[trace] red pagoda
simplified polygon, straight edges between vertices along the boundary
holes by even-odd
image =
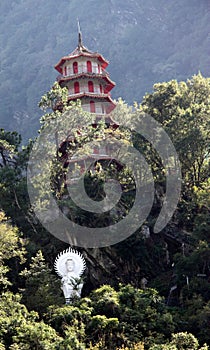
[[[83,45],[82,40],[81,32],[79,32],[78,46],[74,51],[67,56],[62,57],[55,66],[55,68],[60,74],[57,79],[61,87],[68,87],[69,95],[68,97],[69,101],[80,99],[85,110],[92,113],[101,114],[108,114],[114,109],[115,105],[111,97],[110,92],[115,85],[115,83],[110,79],[109,74],[104,70],[108,65],[108,61],[99,53],[90,51]]]
[[[88,112],[96,114],[95,121],[103,117],[107,126],[114,130],[119,126],[110,118],[109,114],[116,106],[111,97],[110,92],[116,84],[110,79],[108,72],[104,69],[108,66],[108,61],[99,53],[90,51],[83,45],[81,33],[79,29],[78,45],[74,51],[68,55],[61,58],[54,68],[61,74],[57,78],[59,85],[68,89],[68,102],[80,99],[83,109]],[[75,180],[79,174],[84,172],[87,168],[87,159],[92,159],[96,164],[99,159],[102,160],[110,159],[109,150],[105,147],[95,147],[90,155],[78,158],[68,159],[67,146],[70,141],[66,140],[60,145],[60,149],[64,163],[64,167],[67,167],[73,171]]]

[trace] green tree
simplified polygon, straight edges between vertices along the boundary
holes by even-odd
[[[97,342],[101,339],[107,343],[110,348],[114,346],[114,344],[119,344],[130,347],[139,342],[144,341],[147,346],[155,342],[155,339],[160,341],[170,336],[171,333],[174,329],[174,324],[172,316],[165,308],[162,299],[154,289],[141,290],[129,285],[119,287],[119,291],[115,291],[112,287],[105,285],[94,291],[91,295],[92,305],[93,309],[92,314],[93,315],[86,331],[92,330],[92,324],[97,324],[97,330],[96,339],[93,332],[91,331],[89,337],[92,333],[92,342]],[[112,338],[109,332],[109,321],[111,326]],[[112,329],[111,324],[114,328]]]
[[[54,304],[62,304],[63,300],[61,291],[60,280],[53,275],[51,270],[45,260],[41,251],[38,251],[35,257],[32,257],[31,261],[30,266],[21,272],[21,276],[25,277],[26,281],[25,284],[25,288],[22,292],[23,296],[23,300],[29,310],[35,310],[42,314],[46,312],[48,306]]]
[[[194,76],[186,82],[178,82],[174,80],[164,83],[159,83],[154,85],[154,92],[145,96],[141,106],[143,111],[149,114],[162,124],[165,129],[170,136],[177,150],[182,166],[182,172],[186,183],[199,186],[206,179],[208,162],[210,149],[209,148],[209,134],[210,106],[209,102],[210,88],[210,78],[204,78],[200,73]]]
[[[179,350],[190,349],[194,350],[198,349],[199,343],[198,345],[198,341],[195,336],[189,333],[185,332],[180,332],[182,333],[173,334],[171,344],[177,346],[175,347]]]
[[[200,188],[196,187],[194,187],[194,195],[195,199],[194,200],[198,207],[195,219],[194,221],[193,234],[194,237],[199,240],[204,240],[210,243],[209,231],[210,223],[210,198],[209,194],[210,190],[210,178],[209,178],[203,183],[202,183]]]
[[[32,145],[31,139],[27,145],[28,146],[21,146],[21,136],[16,132],[7,132],[1,128],[0,135],[0,195],[1,209],[11,218],[12,222],[18,226],[24,233],[36,231],[29,211],[30,207],[27,190],[26,175],[26,171],[28,158]]]
[[[90,305],[90,299],[85,298],[78,301],[74,301],[74,305],[54,306],[50,306],[45,316],[46,320],[64,339],[64,349],[76,349],[81,350],[85,348],[85,341],[87,344],[89,340],[87,336],[86,328],[88,324],[91,319],[92,308]]]
[[[49,349],[55,348],[59,346],[63,339],[57,335],[54,329],[47,325],[42,322],[38,322],[38,314],[33,311],[29,312],[25,306],[25,305],[21,303],[21,295],[15,295],[9,292],[1,294],[0,305],[0,342],[5,345],[6,349],[19,349],[26,350],[34,348],[35,349]]]
[[[8,165],[14,165],[16,162],[15,155],[17,154],[21,141],[21,136],[16,132],[8,132],[3,129],[0,129],[0,156],[1,158],[0,163],[0,167],[4,167]]]
[[[25,245],[24,241],[19,232],[17,227],[13,227],[10,222],[2,211],[0,211],[0,282],[1,288],[11,284],[11,280],[8,279],[7,273],[11,270],[10,277],[18,273],[18,263],[22,263],[26,260],[24,259],[25,251]]]

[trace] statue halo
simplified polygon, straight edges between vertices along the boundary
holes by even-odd
[[[73,276],[77,278],[81,277],[81,276],[84,271],[86,267],[85,259],[84,258],[81,253],[71,248],[68,248],[62,252],[57,256],[55,261],[54,263],[54,267],[56,272],[61,278],[66,275],[66,262],[68,259],[72,259],[74,262],[74,270],[72,274]]]

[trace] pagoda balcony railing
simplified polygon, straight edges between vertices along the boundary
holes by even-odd
[[[68,97],[76,97],[80,98],[81,97],[85,94],[89,96],[90,96],[97,97],[95,96],[102,97],[109,97],[111,96],[110,93],[96,92],[98,91],[94,92],[89,92],[88,90],[84,91],[86,90],[82,91],[81,91],[77,93],[73,93],[69,92]]]
[[[61,74],[57,76],[57,81],[60,82],[62,80],[69,79],[67,78],[73,77],[77,78],[78,77],[82,74],[86,74],[90,77],[95,77],[100,76],[109,77],[109,73],[108,72],[104,70],[100,72],[88,72],[87,69],[78,69],[78,72],[74,73],[75,72],[70,72],[66,74],[68,75],[63,75]]]

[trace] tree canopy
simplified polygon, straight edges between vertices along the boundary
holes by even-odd
[[[145,112],[162,124],[174,143],[182,165],[182,191],[179,203],[173,217],[165,229],[159,234],[154,233],[154,224],[159,214],[165,189],[166,178],[163,164],[151,144],[140,135],[125,128],[118,129],[115,134],[116,140],[131,145],[144,155],[151,168],[155,183],[155,197],[152,209],[146,221],[147,235],[141,227],[129,238],[113,246],[97,249],[81,249],[85,256],[88,267],[85,277],[82,299],[75,299],[71,305],[65,305],[57,277],[50,267],[53,263],[56,256],[67,245],[54,237],[38,222],[28,197],[26,179],[27,162],[32,148],[36,141],[30,141],[25,147],[20,146],[20,136],[15,132],[8,132],[2,129],[0,135],[0,198],[1,202],[0,221],[0,320],[0,349],[96,349],[117,349],[180,350],[184,349],[207,350],[210,341],[209,316],[210,305],[209,298],[210,257],[209,244],[209,89],[210,80],[199,74],[184,82],[171,81],[154,85],[154,91],[144,97],[142,103],[131,108],[120,99],[114,113],[116,117],[127,119]],[[98,202],[104,197],[104,184],[107,176],[115,176],[123,188],[121,202],[116,211],[99,219],[95,216],[90,217],[67,198],[67,190],[65,184],[65,174],[60,149],[60,140],[69,141],[73,138],[74,142],[67,142],[66,152],[73,155],[75,151],[89,153],[88,143],[105,136],[114,135],[114,131],[102,121],[97,127],[92,125],[91,115],[82,111],[80,101],[68,106],[65,92],[56,83],[51,90],[41,98],[40,106],[44,109],[40,132],[51,129],[55,141],[54,157],[48,169],[51,173],[51,192],[61,209],[72,209],[76,219],[86,225],[114,223],[119,219],[118,214],[126,215],[132,206],[135,193],[135,184],[131,172],[124,168],[118,170],[114,165],[110,168],[104,162],[96,164],[96,171],[88,171],[85,176],[87,195]],[[68,112],[72,128],[66,128],[67,133],[62,134],[62,130],[54,128],[62,120],[64,112]],[[78,137],[78,120],[80,116],[84,124]],[[44,199],[46,195],[44,186],[39,189]],[[62,110],[55,111],[56,104],[62,104]],[[50,137],[46,142],[46,148],[50,143]],[[143,278],[147,280],[148,284],[142,283]],[[40,185],[46,180],[42,176]]]

